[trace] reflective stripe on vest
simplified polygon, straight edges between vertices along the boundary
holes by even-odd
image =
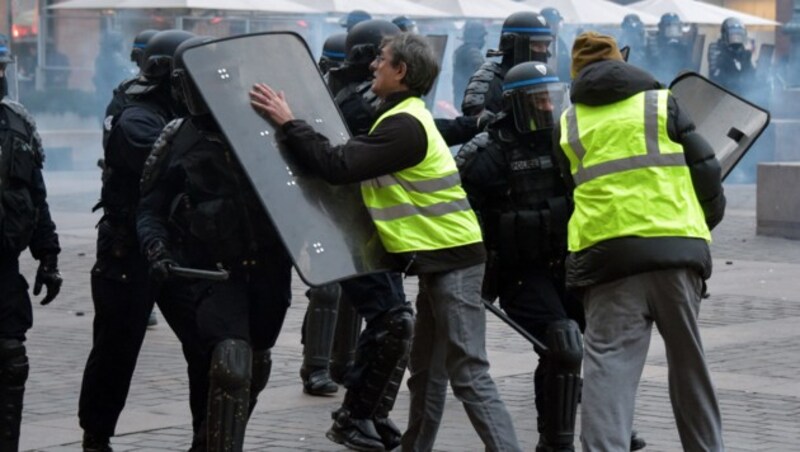
[[[410,97],[383,114],[374,124],[370,133],[387,117],[402,113],[410,114],[422,124],[427,137],[427,151],[423,161],[412,167],[362,182],[361,187],[362,197],[387,251],[394,253],[443,249],[481,242],[482,238],[477,219],[468,202],[460,180],[454,160],[446,144],[437,129],[431,115],[420,98]]]
[[[665,90],[643,92],[612,104],[600,106],[573,105],[561,116],[562,135],[560,145],[570,163],[570,171],[576,186],[573,196],[575,208],[568,227],[569,250],[573,252],[582,250],[604,240],[628,236],[652,237],[671,236],[711,239],[702,210],[696,196],[681,145],[670,140],[667,129],[669,91]]]

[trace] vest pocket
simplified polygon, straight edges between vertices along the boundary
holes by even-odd
[[[4,189],[2,192],[0,211],[0,227],[2,230],[2,245],[3,249],[18,253],[25,249],[30,242],[36,224],[37,212],[33,204],[29,191],[26,187],[14,189]]]

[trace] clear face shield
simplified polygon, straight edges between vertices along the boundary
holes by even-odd
[[[0,67],[3,71],[2,87],[3,95],[8,98],[15,101],[19,101],[19,84],[16,61],[9,63],[0,63]]]
[[[530,36],[519,34],[515,40],[515,48],[514,63],[517,64],[530,61],[536,61],[546,63],[550,54],[549,47],[551,43],[551,39],[544,39],[539,36]]]
[[[520,133],[527,133],[551,129],[559,119],[562,113],[569,105],[569,100],[564,83],[559,83],[557,77],[552,77],[552,81],[522,86],[506,93],[507,99],[512,104],[515,126]]]
[[[728,45],[732,47],[743,47],[747,40],[747,34],[745,29],[736,27],[728,30]]]

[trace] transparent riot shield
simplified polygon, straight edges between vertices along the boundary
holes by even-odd
[[[7,64],[5,71],[5,75],[7,86],[7,92],[6,96],[10,99],[15,101],[19,101],[19,83],[16,59],[15,58],[15,62]]]
[[[677,77],[669,87],[681,106],[695,122],[697,132],[706,139],[714,150],[722,168],[723,179],[728,175],[736,164],[745,154],[767,126],[770,120],[770,115],[768,111],[734,94],[696,73],[684,73]]]
[[[345,143],[350,136],[307,46],[299,35],[287,32],[243,35],[217,40],[186,51],[184,57],[188,72],[223,131],[287,248],[302,279],[309,285],[317,286],[371,272],[387,270],[389,261],[361,199],[358,185],[333,186],[310,174],[295,162],[277,137],[274,125],[257,114],[251,106],[248,93],[255,82],[262,82],[285,93],[295,116],[305,120],[334,144]]]
[[[447,35],[426,35],[425,37],[430,44],[433,50],[440,68],[440,77],[446,49],[448,37]],[[434,106],[436,92],[438,85],[439,77],[437,76],[430,91],[423,99],[428,110],[432,110]]]

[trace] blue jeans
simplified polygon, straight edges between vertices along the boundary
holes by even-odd
[[[420,275],[416,323],[409,364],[411,376],[408,382],[411,397],[408,428],[403,436],[402,451],[431,451],[443,414],[449,380],[457,399],[461,401],[473,426],[489,451],[520,451],[511,418],[490,375],[485,346],[485,311],[481,299],[481,287],[485,265],[479,265],[447,272]]]

